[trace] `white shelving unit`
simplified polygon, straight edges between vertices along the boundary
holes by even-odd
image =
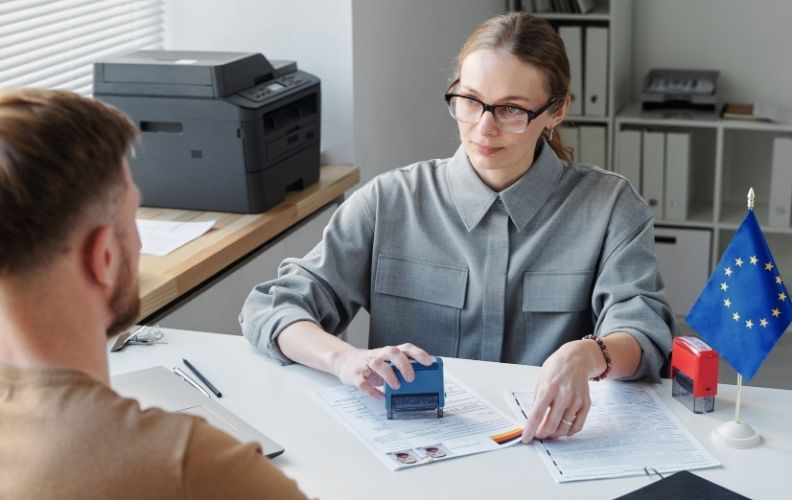
[[[567,122],[573,125],[604,124],[607,134],[607,158],[605,168],[613,169],[618,148],[617,140],[619,130],[648,130],[689,133],[691,153],[688,216],[683,220],[656,220],[657,228],[704,230],[711,233],[708,274],[716,264],[746,214],[746,196],[748,187],[753,187],[757,195],[755,211],[781,272],[792,273],[792,229],[768,226],[768,205],[771,177],[772,144],[775,137],[792,137],[792,125],[720,119],[714,116],[689,118],[642,112],[640,103],[633,102],[639,90],[632,88],[640,82],[639,66],[655,67],[655,60],[632,61],[634,57],[641,57],[639,48],[647,36],[657,45],[657,33],[648,35],[642,32],[636,23],[647,16],[643,9],[657,11],[656,5],[632,0],[597,0],[597,7],[587,15],[549,12],[532,14],[545,18],[557,27],[568,25],[609,27],[607,115],[603,117],[581,116],[568,116]],[[662,52],[666,64],[678,58],[685,59],[685,53],[670,57]],[[719,13],[727,17],[735,14]]]
[[[534,15],[547,19],[556,29],[561,26],[599,26],[608,28],[607,110],[606,116],[568,115],[566,123],[570,125],[603,125],[606,130],[606,161],[604,165],[598,165],[604,168],[611,168],[614,150],[613,145],[615,118],[618,112],[628,103],[631,89],[630,84],[632,73],[632,57],[631,50],[632,38],[633,0],[597,0],[595,9],[585,14],[578,14],[551,12],[533,12]],[[585,96],[575,96],[580,100]]]
[[[716,264],[746,214],[746,196],[749,187],[753,187],[757,195],[755,213],[776,259],[779,269],[792,269],[792,229],[768,226],[768,199],[770,190],[772,142],[775,137],[792,137],[792,125],[712,118],[706,119],[664,118],[655,114],[641,112],[639,103],[632,103],[616,115],[615,131],[629,129],[689,132],[692,137],[690,201],[691,209],[687,221],[657,220],[657,226],[697,227],[712,230],[711,266]]]

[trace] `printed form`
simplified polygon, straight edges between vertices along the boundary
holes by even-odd
[[[433,412],[422,412],[391,420],[387,419],[385,402],[375,400],[354,387],[338,386],[314,392],[316,397],[391,470],[396,470],[421,465],[435,461],[500,449],[520,442],[522,427],[446,373],[445,386],[446,390],[444,416],[438,419]]]
[[[534,446],[557,483],[583,480],[645,475],[644,467],[663,473],[714,467],[720,465],[681,423],[656,392],[644,384],[611,381],[590,384],[592,405],[582,431],[571,437],[552,440],[534,440]],[[534,391],[508,391],[506,395],[510,405],[520,420],[525,421],[532,405]]]

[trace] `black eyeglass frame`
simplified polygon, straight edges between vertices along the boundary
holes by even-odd
[[[527,119],[525,127],[527,129],[531,122],[537,118],[559,100],[559,96],[553,96],[542,106],[538,110],[532,111],[513,104],[499,104],[495,105],[485,103],[475,97],[453,93],[445,93],[444,98],[450,110],[451,110],[450,100],[455,97],[466,99],[471,99],[482,105],[483,109],[479,119],[480,120],[484,113],[488,111],[492,113],[494,117],[496,108],[515,108],[525,112],[527,115]],[[452,113],[452,117],[458,120]],[[470,122],[474,123],[478,122]]]

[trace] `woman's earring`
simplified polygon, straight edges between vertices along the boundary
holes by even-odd
[[[553,136],[554,128],[550,128],[549,130],[548,141],[551,141]]]

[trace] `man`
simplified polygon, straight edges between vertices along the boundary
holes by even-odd
[[[155,410],[141,411],[136,401],[121,398],[109,388],[106,339],[129,325],[138,314],[137,277],[140,242],[134,219],[140,195],[131,178],[125,156],[137,135],[135,127],[122,113],[99,102],[66,92],[32,90],[0,91],[0,498],[115,498],[304,498],[293,482],[284,476],[263,456],[256,444],[242,444],[198,418]]]

